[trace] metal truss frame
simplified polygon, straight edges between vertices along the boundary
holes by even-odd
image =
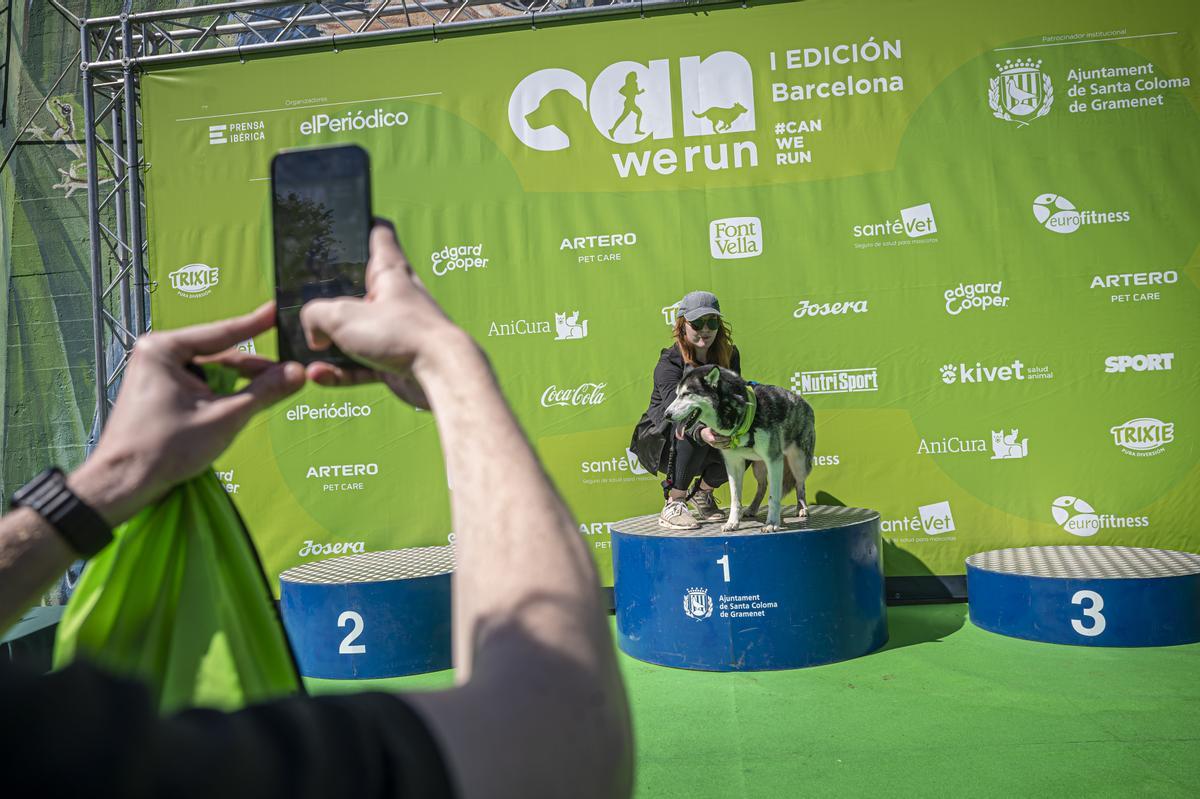
[[[158,65],[218,58],[242,58],[250,54],[318,46],[337,47],[346,43],[376,39],[439,36],[476,28],[531,26],[544,22],[691,7],[730,4],[730,0],[364,0],[325,0],[316,3],[291,0],[243,0],[213,4],[79,20],[87,171],[88,211],[97,401],[95,434],[103,427],[137,336],[151,328],[149,295],[155,288],[148,271],[143,175],[148,167],[141,152],[140,71]]]

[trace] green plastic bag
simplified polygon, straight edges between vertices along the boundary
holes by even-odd
[[[89,562],[58,626],[54,659],[58,669],[80,656],[114,673],[137,678],[149,687],[162,714],[197,705],[231,711],[253,702],[300,692],[302,685],[262,569],[239,515],[214,473],[208,472],[179,486],[115,531],[115,541]]]

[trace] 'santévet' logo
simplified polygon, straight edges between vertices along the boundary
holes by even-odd
[[[453,271],[460,270],[466,272],[470,270],[486,268],[489,262],[489,258],[483,256],[483,244],[470,244],[468,245],[446,246],[431,254],[431,265],[433,273],[439,277]]]
[[[1139,372],[1149,371],[1172,370],[1174,353],[1119,355],[1106,357],[1105,362],[1105,373],[1123,373],[1129,369]]]
[[[1110,429],[1114,442],[1124,453],[1139,457],[1148,457],[1160,454],[1165,450],[1165,446],[1174,440],[1174,424],[1154,418],[1144,417],[1130,420],[1123,424],[1114,426]]]
[[[305,403],[295,405],[287,410],[284,418],[288,421],[350,419],[370,416],[373,408],[369,405],[354,405],[350,401],[338,403],[327,403],[323,405],[316,406]]]
[[[763,250],[762,224],[758,217],[745,216],[711,220],[709,231],[711,257],[718,259],[738,259],[760,256]]]
[[[800,300],[797,307],[793,312],[793,317],[799,319],[807,317],[834,315],[845,315],[851,313],[859,314],[868,312],[868,300],[843,301],[819,304],[804,300]]]
[[[620,145],[638,144],[648,138],[658,141],[675,137],[671,60],[657,59],[646,62],[620,61],[606,66],[590,84],[578,74],[565,68],[545,68],[527,75],[515,86],[508,103],[508,121],[513,134],[527,147],[544,152],[556,152],[572,146],[589,128],[609,142]],[[754,132],[755,126],[753,75],[749,62],[737,52],[719,51],[706,57],[690,56],[678,59],[683,137],[692,137]],[[619,177],[645,177],[651,170],[662,175],[699,170],[713,171],[758,166],[757,145],[745,138],[730,144],[724,141],[685,147],[611,153]]]
[[[168,274],[170,283],[180,296],[187,298],[198,298],[206,296],[211,293],[211,289],[219,283],[219,268],[199,263],[192,263]]]
[[[592,406],[601,404],[606,398],[604,390],[607,384],[586,382],[573,389],[560,389],[554,384],[547,387],[541,396],[541,403],[542,407],[571,406]]]
[[[1149,526],[1149,520],[1147,516],[1132,517],[1128,516],[1123,517],[1097,513],[1089,503],[1078,497],[1066,495],[1054,499],[1051,508],[1051,514],[1054,520],[1064,531],[1079,537],[1091,537],[1102,529],[1111,528],[1136,528]]]
[[[933,217],[933,205],[929,202],[907,208],[900,208],[900,216],[880,222],[872,222],[854,226],[851,231],[856,239],[879,239],[904,235],[911,239],[917,239],[937,233],[937,221]],[[879,246],[879,244],[858,244],[854,246],[860,248]]]
[[[796,372],[791,379],[791,389],[802,394],[822,394],[868,392],[878,390],[877,368],[866,368]]]
[[[1131,217],[1130,212],[1126,210],[1103,211],[1079,210],[1065,197],[1051,193],[1038,195],[1034,200],[1032,207],[1033,214],[1038,223],[1050,231],[1061,234],[1075,233],[1081,226],[1090,225],[1130,222]]]
[[[334,133],[405,126],[409,120],[408,114],[404,112],[390,112],[378,107],[370,111],[356,110],[333,116],[319,112],[301,123],[299,127],[300,133],[306,136],[319,134],[327,130]]]
[[[900,532],[922,532],[928,535],[937,535],[948,532],[953,532],[956,528],[950,504],[948,500],[917,507],[919,513],[910,517],[898,519],[881,521],[881,531],[885,533]]]
[[[641,464],[633,450],[626,448],[623,456],[615,456],[605,460],[582,460],[580,464],[581,474],[588,475],[613,473],[639,476],[645,476],[650,474]]]
[[[1002,295],[1002,280],[995,283],[959,284],[955,289],[949,289],[944,292],[945,309],[948,314],[956,316],[967,310],[987,310],[993,308],[1006,307],[1010,297]]]

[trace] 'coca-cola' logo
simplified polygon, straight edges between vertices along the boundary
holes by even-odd
[[[541,403],[543,407],[563,406],[586,406],[597,405],[603,402],[606,396],[604,390],[606,383],[594,383],[588,382],[580,385],[576,388],[565,388],[561,389],[552,384],[546,388],[541,397]]]

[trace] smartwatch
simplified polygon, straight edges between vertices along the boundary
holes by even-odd
[[[98,553],[113,540],[112,530],[99,513],[85,503],[67,486],[65,474],[58,467],[51,467],[35,477],[28,483],[13,494],[9,508],[27,507],[41,515],[76,552],[86,558]]]

